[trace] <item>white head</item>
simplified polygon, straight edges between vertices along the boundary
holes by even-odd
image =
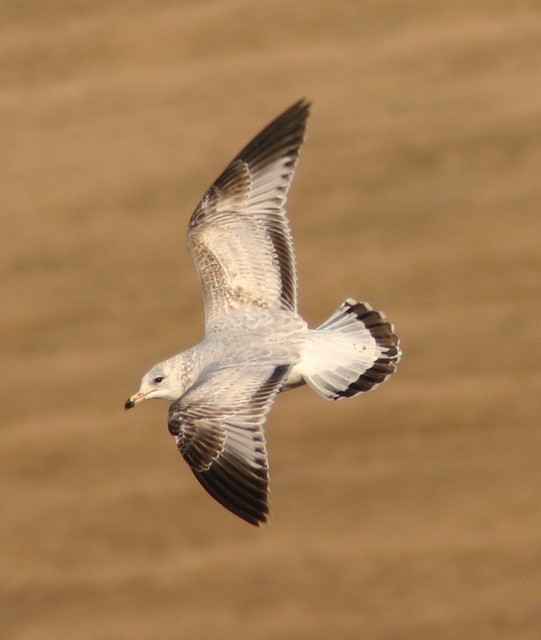
[[[184,392],[186,388],[186,384],[185,369],[183,359],[178,356],[175,356],[156,365],[143,376],[139,391],[128,399],[125,404],[125,409],[130,409],[143,400],[150,399],[162,399],[172,401],[177,400]]]

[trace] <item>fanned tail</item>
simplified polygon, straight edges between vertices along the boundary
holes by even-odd
[[[313,342],[303,362],[303,378],[316,392],[327,398],[335,400],[371,390],[383,382],[395,371],[401,355],[398,338],[394,332],[392,324],[388,322],[383,313],[376,311],[366,303],[348,299],[319,327],[313,333]]]

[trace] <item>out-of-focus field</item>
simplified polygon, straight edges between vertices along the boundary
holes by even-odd
[[[27,2],[0,2],[0,120],[2,412],[0,435],[0,637],[13,640],[235,639],[537,640],[541,635],[541,12],[535,3],[346,1],[211,1]],[[303,95],[315,103],[289,207],[299,262],[301,311],[314,326],[347,297],[356,296],[385,311],[401,335],[404,357],[397,376],[374,393],[332,405],[305,388],[280,396],[268,420],[273,515],[271,524],[258,530],[236,519],[206,495],[180,457],[166,428],[167,403],[148,403],[126,414],[121,407],[150,365],[196,342],[202,335],[202,302],[184,239],[188,218],[202,193],[239,148],[276,114]]]

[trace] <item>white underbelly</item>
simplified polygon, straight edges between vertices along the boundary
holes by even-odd
[[[304,378],[300,370],[299,364],[296,364],[291,370],[289,374],[281,388],[280,391],[288,390],[299,386],[305,384]]]

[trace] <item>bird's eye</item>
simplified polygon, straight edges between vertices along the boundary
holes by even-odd
[[[164,378],[162,377],[164,376],[158,376],[153,379],[153,383],[158,384],[162,382]]]

